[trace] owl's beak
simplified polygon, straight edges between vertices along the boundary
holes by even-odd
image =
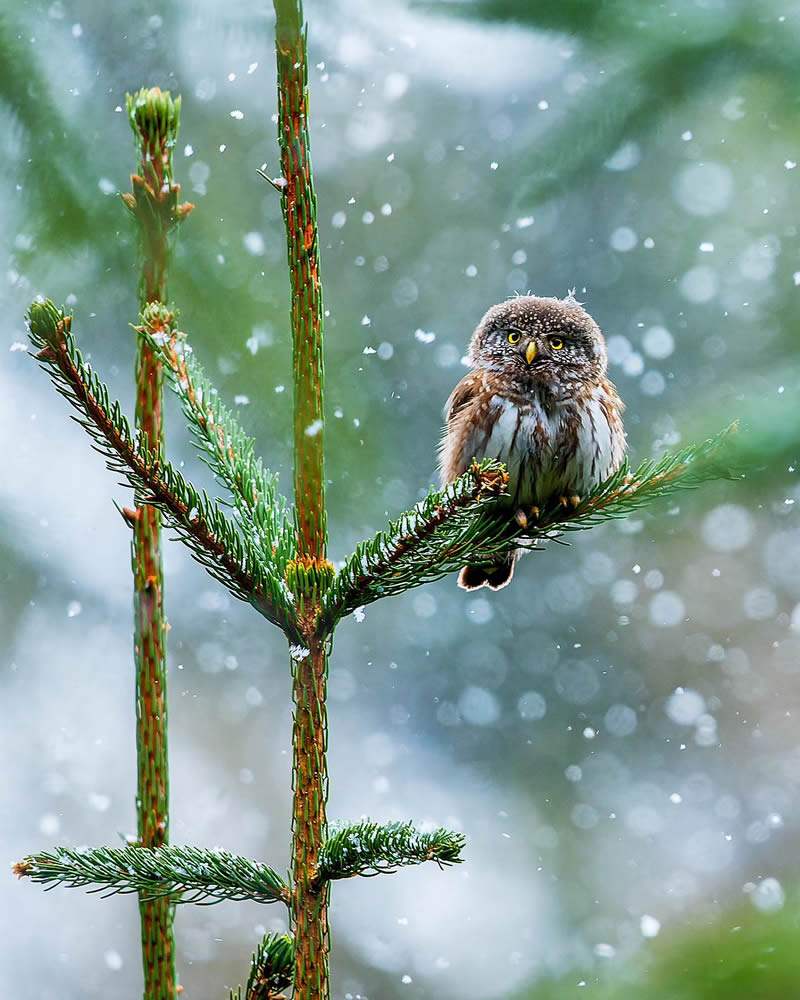
[[[529,365],[535,358],[537,353],[537,349],[535,341],[531,340],[528,344],[525,353],[526,360]]]

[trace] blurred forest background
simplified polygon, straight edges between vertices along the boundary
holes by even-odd
[[[465,595],[451,579],[369,608],[365,619],[342,624],[331,671],[331,818],[411,819],[461,828],[470,835],[464,866],[337,885],[332,898],[334,996],[385,998],[783,998],[800,994],[797,834],[800,826],[800,487],[798,303],[800,299],[800,9],[797,4],[719,0],[425,3],[309,0],[311,119],[326,308],[327,444],[332,558],[337,559],[421,496],[433,480],[442,409],[472,330],[487,306],[515,292],[563,295],[572,286],[605,332],[635,461],[704,437],[740,417],[746,481],[716,484],[631,520],[605,525],[525,559],[508,591]],[[266,462],[291,483],[288,283],[278,195],[255,172],[278,173],[271,4],[198,0],[5,2],[0,19],[0,206],[4,260],[0,382],[0,633],[3,721],[0,731],[0,842],[6,862],[55,844],[111,843],[135,829],[129,535],[110,501],[127,499],[25,350],[24,309],[37,293],[74,306],[77,341],[131,412],[137,276],[134,229],[115,192],[127,189],[135,151],[123,109],[125,91],[158,84],[184,96],[176,176],[196,206],[174,255],[169,289],[201,362],[258,440]],[[284,639],[207,577],[179,546],[167,548],[173,840],[259,856],[282,870],[288,863],[290,748],[289,672]],[[141,982],[136,901],[13,883],[2,879],[0,993],[28,998],[136,996]],[[247,903],[178,910],[178,967],[188,998],[218,997],[246,976],[250,953],[264,929],[280,929],[282,914]],[[170,401],[167,447],[197,481],[209,484]]]

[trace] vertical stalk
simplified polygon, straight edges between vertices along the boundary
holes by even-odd
[[[164,606],[160,513],[154,507],[137,507],[133,527],[132,555],[134,588],[137,736],[137,791],[138,843],[144,847],[159,847],[168,842],[169,798],[167,745],[167,700],[165,643],[167,627]],[[174,908],[167,897],[154,900],[140,900],[141,941],[144,977],[144,997],[148,1000],[172,1000],[175,995]],[[150,450],[160,450],[163,445],[161,363],[155,360],[151,350],[140,339],[137,347],[136,370],[136,424]]]
[[[307,639],[308,654],[293,660],[294,725],[293,730],[292,914],[295,936],[295,970],[294,993],[295,1000],[328,1000],[328,886],[315,883],[316,862],[326,831],[327,771],[327,721],[326,710],[327,642],[314,631],[321,590],[331,578],[332,567],[327,563],[323,457],[324,424],[323,405],[322,302],[319,269],[316,206],[309,153],[306,33],[301,0],[274,0],[276,19],[276,45],[278,88],[278,133],[284,182],[282,199],[291,287],[291,321],[293,340],[294,420],[294,490],[297,521],[297,560],[290,570],[288,582],[296,596],[301,627]]]
[[[326,543],[323,462],[324,423],[323,418],[322,295],[319,273],[318,235],[316,221],[316,198],[311,170],[307,115],[308,106],[306,32],[303,22],[302,0],[274,0],[276,15],[276,39],[278,78],[278,135],[281,151],[281,166],[285,184],[282,204],[287,236],[288,260],[291,284],[291,317],[293,338],[294,434],[294,489],[297,505],[299,553],[313,560],[324,560]]]
[[[327,767],[327,716],[326,707],[327,653],[324,640],[313,638],[308,657],[294,662],[293,697],[294,701],[293,764],[292,918],[295,938],[294,1000],[326,1000],[329,996],[329,970],[328,883],[319,884],[315,879],[318,855],[325,837],[328,784]]]
[[[158,848],[168,842],[169,806],[166,665],[165,645],[167,626],[164,609],[163,572],[160,512],[145,504],[127,514],[133,529],[132,556],[134,591],[137,736],[137,821],[139,845]],[[133,193],[122,197],[139,222],[142,272],[139,291],[142,309],[148,302],[165,301],[170,233],[191,208],[177,205],[178,186],[172,183],[172,152],[178,129],[180,98],[173,102],[169,94],[156,88],[128,97],[128,112],[140,155],[139,172],[131,177]],[[174,935],[174,907],[168,898],[139,901],[145,1000],[173,1000],[176,994]],[[142,338],[137,341],[135,423],[149,452],[163,452],[162,365]]]

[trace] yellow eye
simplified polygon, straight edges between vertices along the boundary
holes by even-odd
[[[564,342],[562,338],[555,336],[549,338],[550,347],[555,350],[560,350],[564,347]]]
[[[518,343],[521,337],[520,332],[516,331],[510,331],[507,338],[509,343],[514,344]]]

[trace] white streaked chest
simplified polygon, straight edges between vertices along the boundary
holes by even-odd
[[[610,425],[601,401],[603,389],[599,387],[581,402],[566,400],[546,409],[536,396],[521,405],[496,395],[490,402],[489,434],[484,436],[482,454],[506,463],[509,475],[509,492],[514,503],[541,504],[561,494],[585,494],[620,466],[625,445]]]

